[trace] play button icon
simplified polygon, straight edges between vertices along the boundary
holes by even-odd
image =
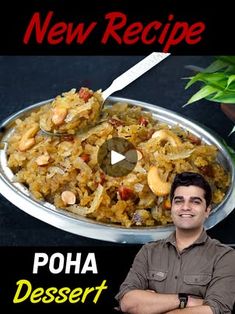
[[[123,155],[115,151],[111,150],[111,165],[113,165],[125,159],[127,158]]]
[[[128,174],[135,168],[138,158],[138,156],[134,145],[124,138],[114,137],[104,142],[100,148],[98,152],[98,163],[100,167],[107,175],[115,177],[119,177],[124,176]]]

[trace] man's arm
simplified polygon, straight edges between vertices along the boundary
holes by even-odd
[[[174,310],[166,312],[165,314],[196,314],[200,313],[205,314],[212,314],[231,313],[235,299],[235,252],[231,250],[232,251],[225,251],[218,260],[214,267],[213,277],[207,289],[203,305],[190,307],[189,303],[186,309],[178,310]]]
[[[167,312],[178,308],[179,304],[178,294],[159,294],[154,292],[141,290],[133,290],[126,293],[122,298],[120,302],[121,310],[126,313],[135,314],[159,314]]]
[[[125,294],[121,300],[120,305],[121,305],[121,309],[124,313],[135,314],[199,314],[213,314],[211,307],[203,304],[203,299],[189,297],[189,303],[185,309],[178,309],[179,303],[178,294],[160,294],[148,291],[138,290],[132,290]]]
[[[227,313],[231,313],[233,308],[233,304],[235,303],[235,250],[230,250],[232,251],[227,251],[220,257],[215,265],[212,279],[207,289],[203,304],[211,307],[214,314]]]
[[[181,313],[182,310],[178,310],[179,304],[178,294],[160,294],[153,291],[148,290],[142,291],[144,290],[133,290],[126,293],[122,298],[120,303],[122,311],[132,314],[152,314],[175,313]],[[197,308],[197,311],[189,311],[184,313],[199,313],[198,310],[203,314],[213,314],[213,313],[209,306],[202,306],[204,299],[196,298],[189,296],[188,301],[187,307],[190,309]]]
[[[167,314],[199,314],[197,313],[204,314],[213,314],[213,312],[210,306],[204,305],[201,306],[187,307],[184,309],[178,309],[166,312],[164,313]]]
[[[131,268],[126,277],[123,283],[121,284],[120,289],[117,295],[115,296],[116,300],[120,301],[127,292],[135,290],[143,290],[143,291],[148,289],[148,281],[147,277],[148,271],[148,264],[147,259],[148,261],[147,252],[145,246],[142,246],[142,247],[136,255]]]

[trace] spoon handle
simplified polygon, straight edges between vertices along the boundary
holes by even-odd
[[[128,70],[115,79],[112,83],[107,89],[102,92],[103,99],[104,101],[113,93],[124,88],[125,87],[156,65],[170,55],[170,53],[165,53],[153,52]]]

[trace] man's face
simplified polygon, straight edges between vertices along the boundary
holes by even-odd
[[[171,208],[171,212],[172,218],[176,228],[188,230],[201,228],[205,220],[209,215],[211,208],[206,206],[206,202],[204,194],[205,193],[203,189],[199,187],[191,185],[192,186],[181,186],[176,188],[172,202]]]

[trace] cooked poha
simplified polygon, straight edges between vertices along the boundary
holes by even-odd
[[[126,103],[116,103],[112,107],[104,109],[102,113],[104,121],[82,134],[76,132],[78,128],[85,125],[89,119],[95,119],[102,101],[99,92],[94,93],[88,90],[91,96],[85,99],[73,88],[72,90],[56,98],[53,102],[34,110],[29,116],[23,119],[17,119],[15,123],[15,130],[9,141],[7,152],[8,158],[8,165],[14,173],[18,181],[25,185],[36,199],[47,201],[59,208],[102,222],[121,225],[126,227],[163,225],[172,223],[170,212],[169,190],[175,174],[184,171],[191,171],[203,174],[212,187],[214,205],[222,202],[230,183],[230,176],[216,158],[218,152],[215,146],[203,143],[199,138],[178,126],[173,127],[155,120],[151,113],[143,111],[141,107],[130,105]],[[100,146],[108,139],[113,137],[120,137],[129,140],[136,148],[138,155],[138,161],[134,170],[125,177],[111,177],[102,172],[97,162],[97,154]],[[61,123],[55,124],[56,119],[52,120],[53,110],[59,104],[63,104],[61,108],[65,108]],[[46,130],[69,133],[59,137],[47,136],[39,129],[41,123]],[[79,116],[81,107],[86,108],[83,115]]]

